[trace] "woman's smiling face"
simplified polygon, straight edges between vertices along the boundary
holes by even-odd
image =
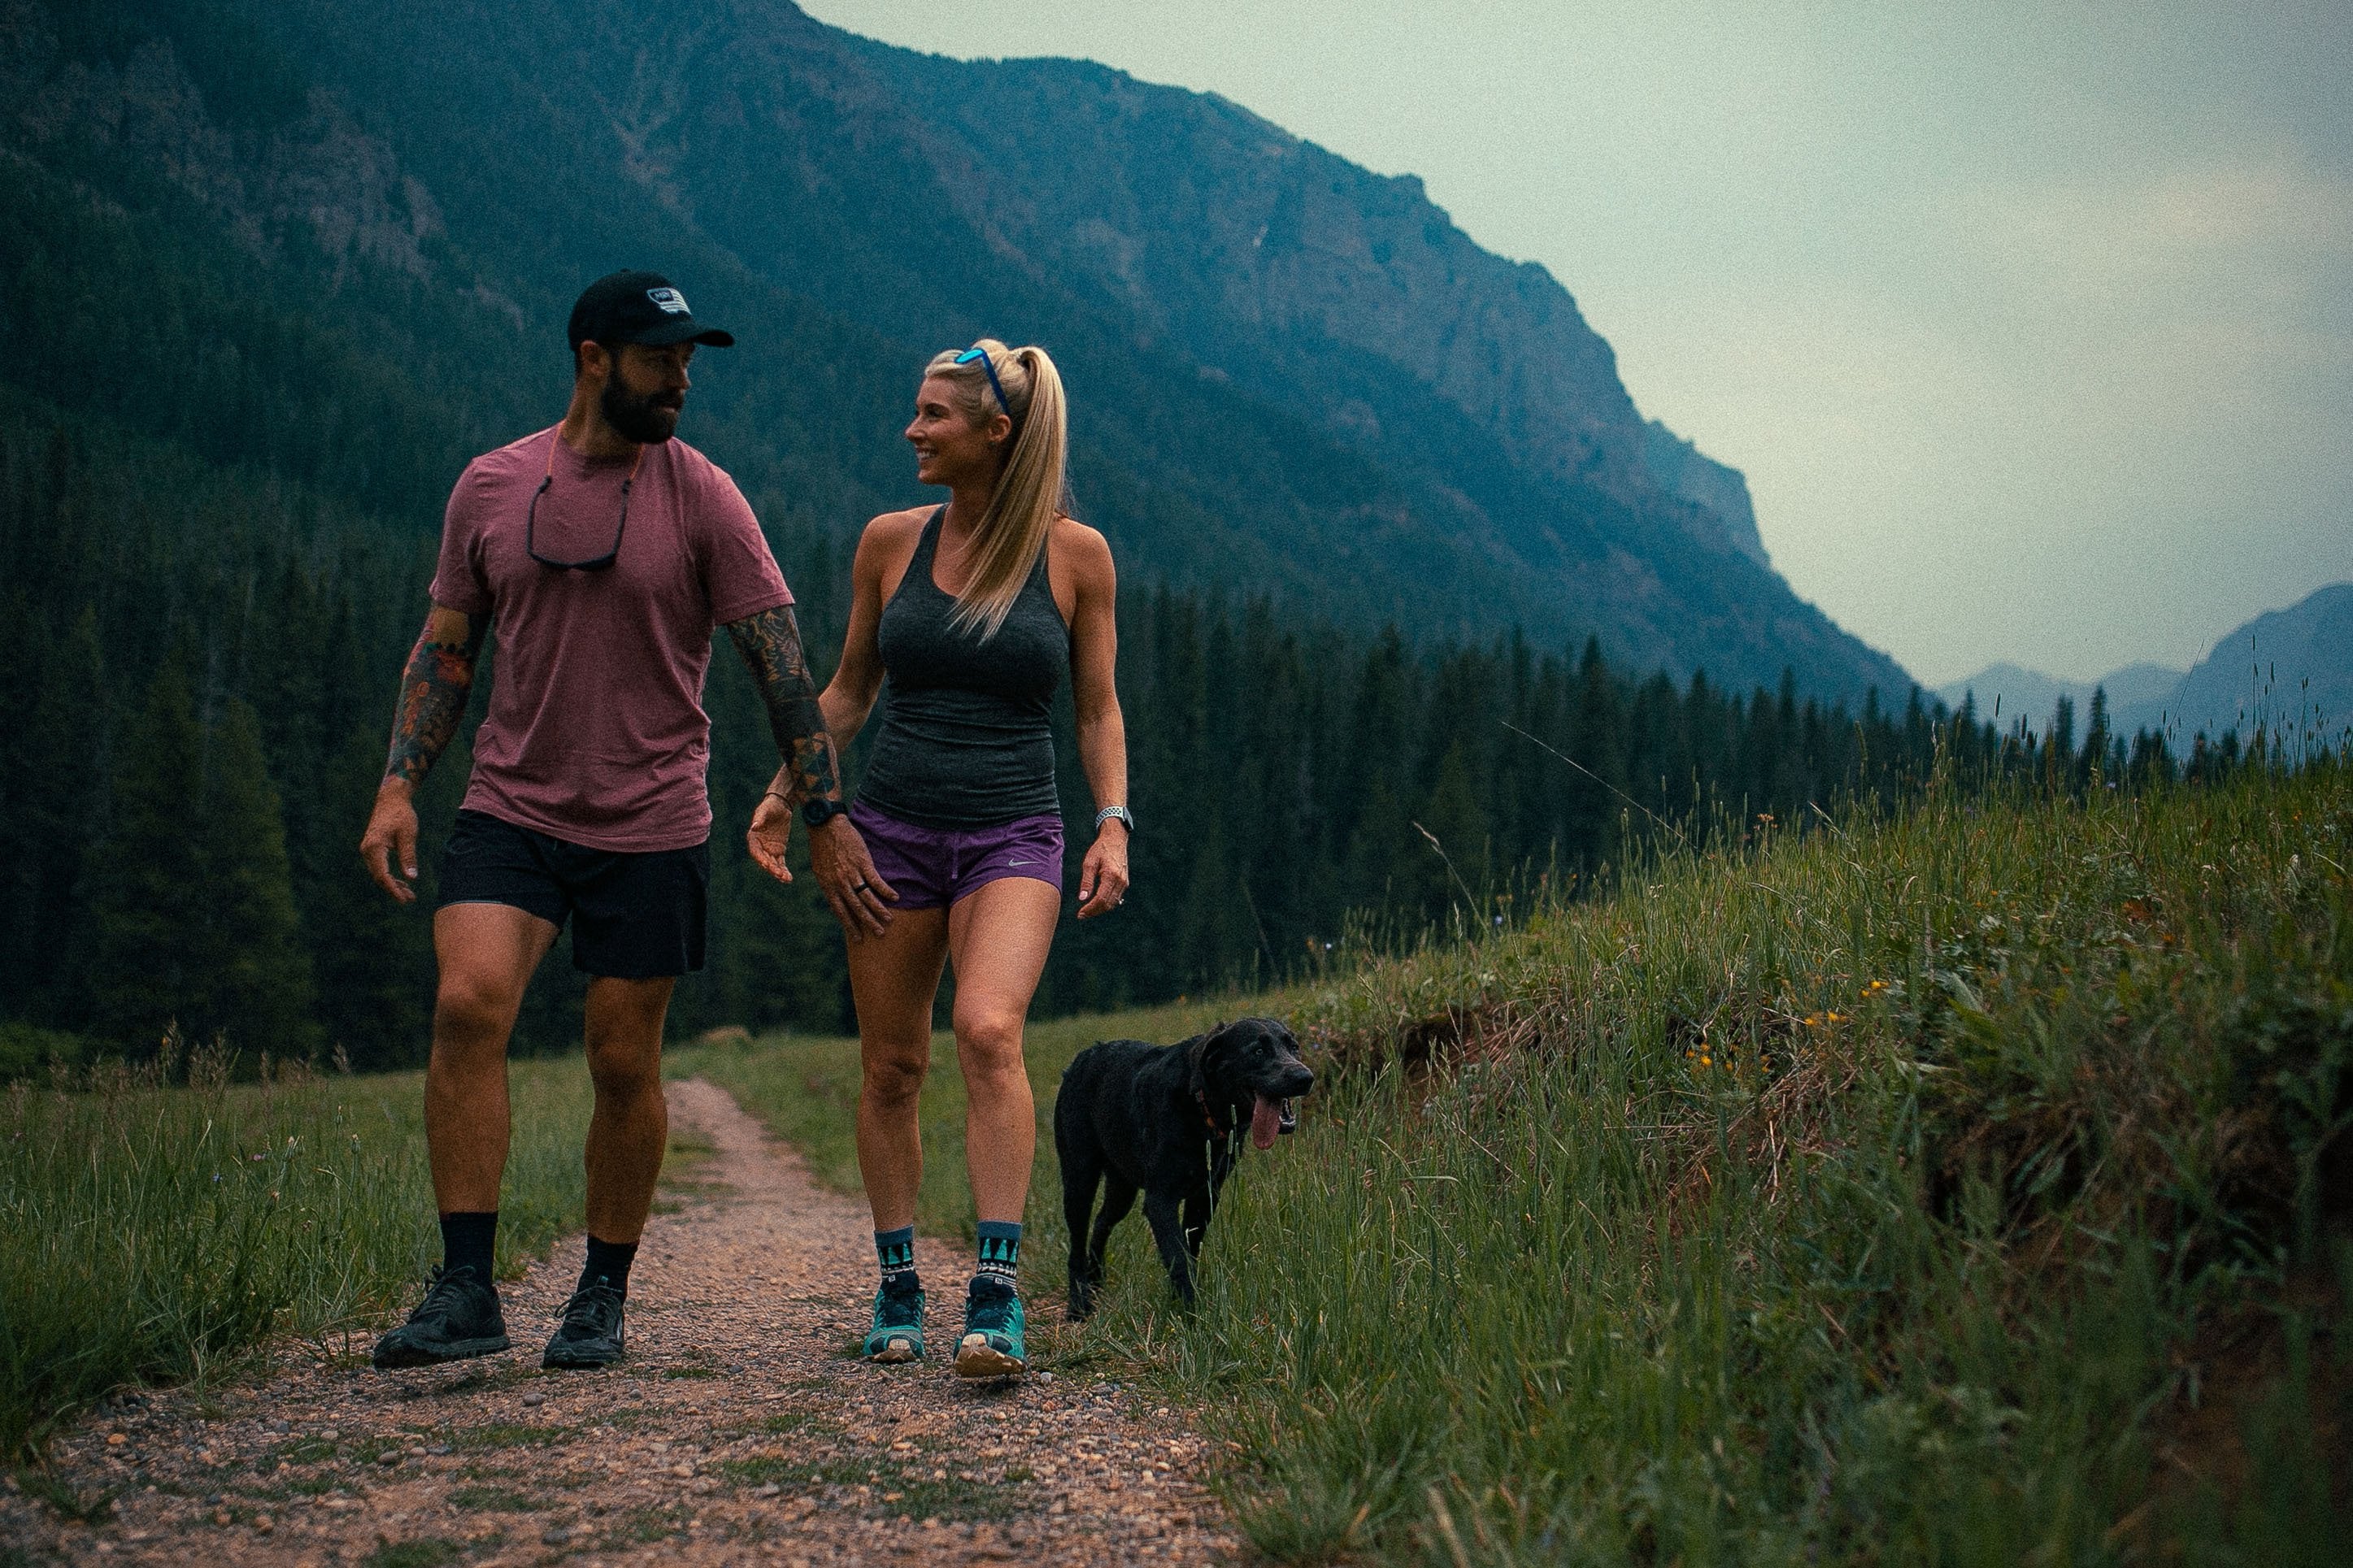
[[[953,487],[959,482],[977,479],[993,480],[999,467],[1003,439],[1010,434],[1010,419],[999,412],[984,420],[974,421],[960,406],[955,384],[943,377],[927,377],[919,387],[914,416],[903,433],[916,453],[918,479],[923,483]]]

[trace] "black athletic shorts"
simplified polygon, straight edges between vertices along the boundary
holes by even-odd
[[[518,908],[561,927],[572,920],[574,967],[592,975],[624,978],[671,977],[703,968],[710,867],[708,842],[676,850],[633,853],[607,851],[580,846],[478,812],[460,810],[442,856],[438,904],[495,903]]]

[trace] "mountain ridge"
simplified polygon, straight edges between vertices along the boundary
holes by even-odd
[[[123,0],[82,13],[22,5],[0,21],[0,77],[14,101],[0,153],[51,179],[26,201],[79,201],[75,246],[42,258],[99,298],[134,299],[157,270],[128,240],[91,276],[123,215],[211,231],[216,273],[247,264],[262,323],[216,319],[166,352],[201,358],[213,339],[290,382],[303,373],[298,337],[368,395],[334,398],[353,426],[341,468],[321,437],[318,473],[377,493],[417,528],[463,456],[543,421],[562,385],[546,342],[579,282],[617,261],[659,258],[759,352],[713,364],[689,435],[786,511],[838,531],[907,497],[897,408],[924,353],[992,330],[1050,342],[1073,380],[1079,497],[1143,577],[1240,587],[1436,635],[1496,635],[1515,623],[1546,642],[1596,636],[1623,662],[1767,685],[1788,664],[1805,689],[1847,697],[1906,690],[1904,671],[1793,595],[1763,556],[1736,471],[1691,453],[1692,484],[1662,479],[1609,349],[1547,272],[1482,252],[1405,177],[1373,175],[1223,100],[1143,83],[1088,61],[952,62],[853,37],[788,7],[691,0],[653,18],[615,3],[561,8],[540,0],[398,0],[363,17],[316,0]],[[160,394],[113,394],[59,354],[56,372],[85,405],[135,416]],[[1224,248],[1186,248],[1195,226],[1167,216],[1188,183]],[[1546,356],[1510,358],[1531,321],[1553,333]],[[259,428],[232,435],[267,463],[288,441]],[[1249,238],[1274,256],[1258,273],[1232,263]],[[1055,149],[1026,174],[1006,139]],[[37,331],[23,309],[4,319],[15,344]],[[421,371],[432,398],[395,384]],[[1151,284],[1122,292],[1121,266]]]
[[[2186,672],[2146,661],[2128,665],[2092,681],[2072,681],[2003,661],[1936,689],[1936,697],[1957,712],[1968,701],[1980,720],[1995,716],[1998,695],[2004,721],[2015,717],[2038,735],[2048,728],[2056,700],[2066,697],[2082,722],[2095,691],[2105,693],[2113,731],[2127,734],[2146,729],[2183,743],[2202,733],[2211,741],[2236,731],[2243,741],[2257,728],[2292,736],[2301,731],[2332,736],[2353,723],[2353,582],[2320,587],[2295,604],[2257,615],[2224,635]]]

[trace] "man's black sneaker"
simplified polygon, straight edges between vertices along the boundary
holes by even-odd
[[[380,1370],[435,1365],[502,1352],[510,1347],[496,1290],[469,1266],[452,1269],[437,1267],[428,1277],[427,1296],[405,1323],[384,1336],[373,1350],[373,1364]]]
[[[594,1369],[614,1364],[623,1358],[625,1301],[621,1293],[601,1280],[577,1289],[565,1306],[558,1327],[542,1356],[543,1367],[554,1369]]]

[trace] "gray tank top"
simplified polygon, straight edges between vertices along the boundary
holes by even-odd
[[[997,634],[984,643],[976,631],[950,626],[955,601],[934,582],[934,563],[945,506],[928,519],[902,579],[880,616],[878,644],[886,677],[883,719],[868,759],[859,794],[861,803],[902,821],[937,830],[967,831],[1060,811],[1050,719],[1051,701],[1070,658],[1069,632],[1050,589],[1045,550]]]

